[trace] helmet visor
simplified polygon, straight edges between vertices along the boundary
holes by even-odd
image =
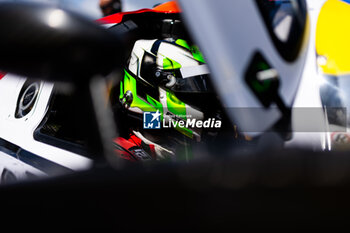
[[[165,87],[169,89],[174,92],[193,93],[209,93],[214,91],[210,82],[209,71],[207,65],[198,65],[200,66],[188,67],[184,67],[179,70],[180,74],[176,74],[176,79],[174,76],[168,78],[169,82],[165,84]]]

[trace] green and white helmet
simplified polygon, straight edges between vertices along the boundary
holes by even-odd
[[[120,99],[124,107],[129,111],[141,117],[144,112],[159,112],[161,115],[161,120],[167,124],[171,121],[204,120],[205,116],[205,111],[210,103],[206,101],[207,97],[212,98],[212,90],[208,76],[209,72],[202,55],[196,46],[190,45],[183,39],[174,39],[170,38],[161,40],[139,40],[135,43],[129,60],[125,69],[125,75],[123,80],[120,85]],[[185,135],[198,141],[201,141],[201,129],[175,126],[175,130]]]

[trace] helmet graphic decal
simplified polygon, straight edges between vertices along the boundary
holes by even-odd
[[[190,46],[185,40],[181,39],[174,40],[170,39],[164,40],[140,40],[136,41],[128,64],[125,70],[124,80],[120,83],[120,100],[127,110],[136,113],[141,114],[145,112],[155,112],[159,111],[161,115],[161,119],[164,123],[165,128],[172,126],[176,130],[187,137],[200,139],[200,130],[179,125],[178,122],[194,119],[199,120],[204,120],[204,116],[201,111],[186,103],[178,97],[176,93],[184,93],[188,95],[210,91],[207,81],[209,72],[207,68],[204,64],[204,60],[202,55],[196,46]]]

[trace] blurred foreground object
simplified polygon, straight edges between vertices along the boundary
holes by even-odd
[[[24,3],[5,3],[0,4],[0,23],[3,30],[7,32],[0,38],[0,45],[2,52],[2,56],[0,56],[0,69],[24,76],[28,76],[45,80],[74,82],[85,76],[89,76],[103,73],[107,74],[117,67],[122,58],[121,54],[110,52],[120,50],[121,46],[119,37],[110,33],[102,28],[96,23],[90,21],[78,14],[58,9],[51,5],[44,4]]]
[[[309,38],[309,23],[306,2],[302,0],[294,1],[240,0],[231,1],[221,0],[216,1],[206,0],[194,0],[190,1],[180,0],[179,3],[193,38],[201,49],[212,73],[212,82],[232,122],[236,123],[242,131],[252,136],[262,135],[266,132],[276,132],[284,141],[289,137],[283,133],[290,131],[291,108],[303,70],[306,57]],[[245,22],[244,27],[238,22]],[[277,140],[272,140],[274,144]]]
[[[227,231],[254,229],[284,229],[288,231],[298,229],[343,229],[349,228],[350,188],[350,158],[348,153],[311,153],[307,151],[278,151],[250,154],[238,154],[230,159],[221,160],[213,159],[205,162],[186,165],[182,164],[164,164],[148,169],[130,169],[122,171],[116,171],[107,166],[57,179],[15,186],[0,187],[0,198],[7,201],[2,202],[3,227],[7,226],[15,229],[47,231],[47,226],[55,226],[56,230],[77,229],[116,229],[120,231],[178,232],[188,229],[194,232]],[[18,212],[29,213],[19,220],[14,217]],[[39,218],[42,224],[34,224]]]

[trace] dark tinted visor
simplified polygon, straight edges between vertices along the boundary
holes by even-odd
[[[209,72],[207,65],[198,65],[200,66],[190,67],[186,67],[182,68],[179,70],[179,74],[176,75],[176,83],[171,86],[167,85],[169,89],[175,92],[183,92],[202,93],[213,92],[213,89],[210,83]]]

